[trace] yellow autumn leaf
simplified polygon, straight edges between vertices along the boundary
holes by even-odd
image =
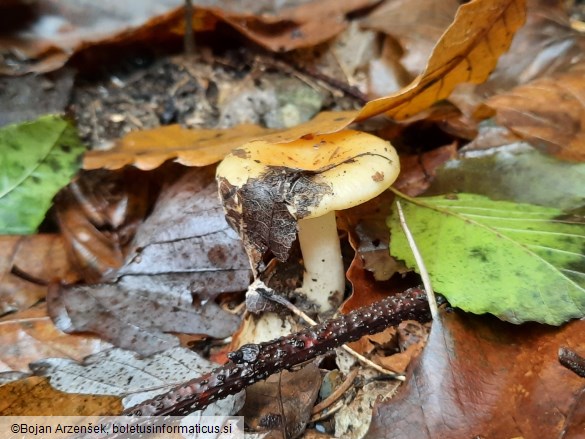
[[[131,164],[142,170],[150,170],[159,166],[167,160],[172,159],[186,166],[204,166],[218,162],[234,148],[243,144],[253,138],[257,138],[274,131],[257,125],[248,124],[234,127],[230,129],[209,129],[193,130],[184,128],[179,125],[171,125],[148,130],[132,132],[119,140],[112,150],[102,151],[90,151],[85,155],[83,165],[84,169],[118,169]]]
[[[526,0],[473,0],[459,7],[454,20],[435,46],[424,71],[407,86],[395,94],[368,102],[356,115],[350,112],[340,113],[338,118],[332,117],[325,118],[324,123],[316,118],[303,125],[307,133],[323,134],[341,130],[353,122],[365,120],[377,115],[384,114],[396,120],[403,120],[428,108],[439,100],[447,98],[459,83],[480,83],[486,80],[491,72],[496,67],[499,56],[508,49],[515,33],[524,23],[526,14]]]
[[[396,94],[369,102],[363,107],[356,119],[358,121],[383,113],[392,118],[398,120],[407,118],[429,107],[434,103],[449,96],[457,84],[464,83],[480,83],[486,80],[490,73],[496,66],[499,56],[509,48],[514,34],[524,23],[526,14],[526,0],[475,0],[460,6],[454,20],[435,46],[424,71],[408,86]]]
[[[439,100],[447,98],[458,84],[466,82],[479,83],[485,81],[496,65],[499,56],[509,48],[515,32],[524,22],[526,13],[526,0],[472,0],[459,8],[453,22],[439,40],[430,57],[425,71],[409,85],[395,94],[368,102],[360,111],[323,112],[310,121],[286,130],[270,130],[254,125],[242,125],[228,129],[187,130],[177,125],[131,133],[125,137],[110,151],[94,151],[87,153],[84,162],[84,169],[108,168],[117,169],[130,164],[144,170],[156,168],[165,161],[171,159],[188,166],[205,166],[219,161],[234,148],[253,140],[261,139],[273,143],[283,143],[292,141],[309,134],[324,134],[338,131],[357,121],[361,121],[382,114],[397,120],[405,119],[429,107]]]
[[[122,404],[119,397],[98,395],[68,394],[57,390],[51,387],[47,378],[35,377],[30,377],[25,379],[12,382],[0,386],[0,416],[96,416],[119,415],[122,410]]]

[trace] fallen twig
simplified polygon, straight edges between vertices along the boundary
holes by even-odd
[[[560,364],[572,371],[582,378],[585,378],[585,358],[582,357],[575,352],[565,347],[561,347],[559,350],[558,357]]]
[[[237,393],[246,387],[284,369],[289,369],[296,365],[314,358],[346,343],[357,340],[363,336],[380,332],[389,326],[399,324],[401,321],[411,319],[425,322],[431,319],[425,294],[420,288],[413,288],[399,294],[306,329],[297,333],[269,342],[245,345],[228,355],[231,361],[200,377],[176,387],[165,393],[141,403],[125,411],[122,415],[151,416],[174,415],[185,415],[205,407],[215,401]]]

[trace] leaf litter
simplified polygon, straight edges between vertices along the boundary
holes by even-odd
[[[329,113],[323,113],[317,116],[316,120],[300,126],[292,130],[279,132],[269,135],[273,138],[280,141],[288,141],[300,137],[309,132],[313,132],[321,130],[335,130],[349,121],[354,119],[357,113],[351,111],[346,113],[333,112]],[[154,247],[160,243],[156,242],[149,241],[148,236],[144,241],[142,241],[144,245],[140,246],[128,247],[126,250],[130,256],[126,259],[127,264],[130,264],[132,262],[137,262],[129,272],[125,274],[121,273],[113,276],[114,278],[118,277],[117,284],[124,284],[124,279],[128,279],[132,277],[138,279],[141,274],[142,267],[140,266],[141,262],[140,257],[142,256],[139,251],[142,247],[147,248],[151,243]],[[433,172],[436,167],[437,161],[431,162],[428,166],[423,166],[422,173],[420,168],[413,166],[412,169],[414,169],[413,174],[414,177],[407,181],[414,192],[421,191],[425,189],[433,178]],[[456,143],[459,142],[458,147],[463,142],[471,138],[475,135],[469,133],[473,133],[473,128],[471,125],[468,127],[464,127],[463,125],[459,125],[458,131],[454,131],[453,129],[456,125],[455,119],[451,119],[450,123],[452,128],[446,128],[449,126],[447,124],[443,124],[441,129],[445,130],[446,133],[448,129],[452,130],[449,132],[456,137],[460,137],[455,139]],[[416,90],[412,96],[414,96],[416,101],[417,93],[421,92],[423,97],[419,101],[425,101],[428,96],[424,97],[426,92],[425,91],[426,89],[424,81],[418,83],[415,81],[416,86],[414,86],[414,90]],[[354,291],[354,296],[357,297],[357,291],[361,289],[360,285],[365,285],[359,282],[376,282],[376,279],[371,278],[364,280],[360,280],[354,283],[354,287],[356,291]],[[416,150],[414,155],[412,157],[412,161],[415,165],[419,161],[420,153],[424,158],[424,152],[427,151]],[[376,124],[372,122],[367,121],[365,126],[369,126],[368,130],[375,130]],[[447,388],[446,394],[449,394],[449,392],[457,391],[459,385],[452,385],[448,390]],[[395,135],[398,136],[398,141],[403,132],[401,126],[397,130],[395,126]],[[370,419],[368,415],[364,418],[357,418],[361,420],[358,422],[365,425],[369,422],[366,418]],[[392,105],[396,105],[396,100],[389,99],[391,100],[385,102],[385,106],[387,103],[392,109]],[[578,410],[573,410],[569,416],[573,420],[574,416],[578,416]],[[507,426],[503,426],[505,434],[510,434],[515,430],[511,429],[507,429]],[[518,419],[518,422],[525,422],[523,417],[519,414],[516,419]],[[430,100],[423,105],[428,106],[433,103],[434,99],[428,99]],[[360,235],[360,239],[370,239],[369,235],[364,235]],[[387,435],[389,430],[387,429],[383,432],[382,437],[388,437]],[[489,431],[489,428],[475,433],[481,434]],[[448,157],[440,155],[438,158],[439,160],[443,160]],[[497,414],[494,414],[493,419],[498,419],[501,417]],[[377,431],[378,426],[374,423],[373,431]],[[480,41],[478,47],[482,47],[481,45],[486,42],[484,40],[483,43],[479,40],[476,41]],[[483,3],[480,1],[473,1],[472,4]],[[386,339],[383,337],[377,340],[382,342]],[[168,262],[167,259],[170,259],[170,256],[165,258],[165,264]],[[430,168],[431,172],[427,174],[427,167]],[[486,41],[490,44],[490,37],[488,37]],[[389,42],[386,47],[389,51],[390,44]],[[167,225],[173,221],[172,219],[167,221]],[[438,127],[442,122],[436,122]],[[245,289],[245,286],[239,288],[241,290]],[[391,40],[387,37],[386,42],[388,42]],[[411,108],[420,108],[415,105]],[[150,264],[151,267],[153,267],[157,264]],[[493,23],[498,23],[497,18]],[[383,126],[378,122],[378,127]],[[508,20],[504,20],[505,23],[508,24]],[[136,123],[136,127],[140,127],[140,125]],[[575,348],[579,351],[579,345]],[[368,404],[363,407],[369,407],[369,402]],[[507,4],[514,4],[514,2],[510,2]],[[213,94],[213,87],[211,90],[211,94]],[[498,44],[503,41],[498,40]],[[247,265],[242,265],[247,269]],[[181,241],[186,238],[180,238]],[[184,268],[184,265],[178,264],[181,266]],[[511,329],[507,329],[510,331],[515,331]],[[421,85],[420,89],[416,89]],[[463,121],[462,117],[459,121]],[[551,330],[551,334],[555,332]],[[567,428],[575,428],[570,426]],[[492,67],[486,70],[491,70]],[[374,232],[374,237],[377,232]],[[573,423],[573,425],[578,425],[578,423],[576,424]],[[484,20],[489,22],[491,20]],[[158,275],[163,274],[159,272]],[[134,258],[132,261],[129,259]],[[497,59],[497,56],[493,57]],[[439,94],[436,96],[440,96],[440,92]],[[117,120],[117,117],[113,118]],[[158,122],[160,124],[160,118]],[[462,131],[461,128],[465,128]],[[113,137],[119,137],[118,135]],[[376,230],[375,226],[373,230]],[[175,248],[170,246],[169,248]],[[537,415],[536,418],[540,418]],[[331,428],[329,431],[333,431]],[[470,123],[468,122],[462,122],[465,123]],[[482,32],[480,28],[480,33]],[[396,62],[395,60],[391,62]],[[359,268],[357,270],[359,273]],[[137,269],[137,271],[132,271]],[[490,389],[488,392],[492,391]],[[502,421],[502,426],[504,423]],[[398,95],[400,96],[400,92]],[[161,244],[161,248],[163,247]],[[145,281],[141,281],[142,283]],[[376,422],[377,420],[373,421]]]
[[[242,291],[248,286],[250,273],[248,259],[235,234],[225,222],[222,209],[216,197],[217,189],[214,177],[214,166],[189,172],[162,192],[150,216],[139,228],[125,262],[110,278],[116,279],[113,283],[53,287],[48,298],[48,308],[58,327],[66,332],[92,331],[114,344],[147,355],[178,345],[179,341],[167,332],[202,334],[222,339],[233,333],[239,322],[238,317],[222,309],[215,301],[219,294]],[[198,203],[192,203],[195,195]]]

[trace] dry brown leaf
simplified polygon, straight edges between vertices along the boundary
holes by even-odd
[[[55,202],[56,217],[64,239],[69,258],[86,282],[99,282],[104,274],[111,272],[122,265],[126,249],[133,237],[136,229],[151,208],[150,203],[153,190],[151,182],[156,179],[156,175],[149,175],[132,168],[127,168],[118,172],[99,171],[82,173],[57,195]]]
[[[347,27],[345,15],[353,11],[369,7],[379,2],[379,0],[315,0],[303,3],[298,6],[285,9],[274,15],[264,14],[256,16],[249,14],[232,14],[224,12],[216,12],[218,16],[250,39],[270,50],[277,52],[289,51],[298,48],[315,46],[334,37]]]
[[[517,87],[508,92],[492,97],[485,102],[485,106],[495,110],[498,123],[508,128],[517,135],[525,139],[535,148],[564,160],[585,162],[585,62],[566,73],[538,79],[528,84]],[[489,111],[483,106],[479,111],[478,115],[483,114],[489,116]]]
[[[372,101],[365,105],[356,120],[363,120],[382,113],[394,119],[405,119],[427,108],[434,103],[449,96],[455,86],[461,83],[482,83],[495,67],[499,57],[510,45],[515,31],[524,23],[526,10],[525,0],[475,0],[460,6],[453,22],[443,35],[433,50],[425,71],[403,90],[391,96]]]
[[[123,41],[127,43],[155,37],[177,14],[183,19],[176,7],[181,5],[180,0],[157,0],[153,1],[133,0],[122,2],[111,0],[104,0],[98,4],[86,1],[81,3],[77,0],[62,0],[58,2],[47,0],[37,0],[35,6],[34,19],[27,22],[25,26],[10,34],[5,34],[0,37],[0,53],[13,62],[3,63],[0,67],[0,72],[4,74],[22,74],[30,72],[46,72],[58,69],[77,51],[98,43],[102,44]]]
[[[122,404],[119,397],[76,394],[69,394],[56,390],[51,387],[47,378],[35,377],[31,377],[6,384],[0,387],[0,416],[53,416],[57,415],[64,416],[110,416],[119,415],[122,410]]]
[[[436,102],[449,96],[455,87],[461,83],[482,83],[495,67],[499,56],[508,49],[516,30],[524,23],[526,12],[525,0],[475,0],[460,6],[453,22],[443,35],[435,47],[424,72],[405,88],[395,94],[368,102],[359,112],[326,113],[322,113],[312,120],[293,129],[267,136],[273,142],[286,142],[309,133],[328,133],[337,131],[356,121],[361,121],[383,113],[387,116],[397,120],[405,119],[431,106]]]
[[[75,282],[79,277],[72,267],[67,257],[62,236],[53,234],[26,236],[0,236],[0,315],[10,312],[28,308],[46,296],[48,282],[61,281],[67,283]]]
[[[400,191],[412,197],[418,196],[427,190],[436,174],[436,169],[449,160],[455,158],[457,150],[457,146],[455,142],[452,144],[437,148],[425,153],[417,155],[400,155],[401,168],[401,172],[393,186]]]
[[[6,74],[22,74],[30,72],[45,72],[55,70],[67,62],[72,55],[97,46],[115,46],[165,40],[183,34],[185,30],[185,13],[180,0],[131,0],[124,2],[105,0],[98,5],[93,2],[74,0],[62,0],[58,2],[47,0],[37,0],[37,17],[21,30],[0,37],[0,52],[12,62],[0,65],[0,72]],[[380,0],[352,0],[340,2],[336,0],[315,1],[276,11],[274,2],[259,1],[242,4],[228,0],[199,1],[193,15],[193,26],[196,31],[207,31],[214,30],[219,20],[225,22],[252,40],[270,50],[284,51],[316,45],[334,37],[347,26],[346,14],[375,4]],[[273,14],[265,13],[272,10]]]
[[[395,0],[385,3],[364,20],[362,24],[365,28],[373,29],[388,35],[399,41],[404,51],[400,61],[413,77],[419,74],[423,71],[434,46],[445,30],[450,25],[461,2],[457,0]]]
[[[246,423],[253,429],[259,431],[273,431],[273,438],[297,438],[303,431],[311,415],[311,411],[319,393],[319,389],[321,385],[321,375],[318,367],[313,364],[309,364],[300,370],[292,372],[286,371],[273,375],[266,380],[254,384],[246,390],[246,402],[241,413],[246,419]],[[286,433],[282,434],[284,429]]]
[[[58,330],[46,312],[46,306],[44,304],[23,311],[6,316],[0,320],[0,372],[15,371],[27,372],[29,363],[49,357],[64,357],[79,361],[85,357],[111,347],[107,342],[88,335],[68,335]]]
[[[160,166],[163,162],[172,159],[186,166],[205,166],[218,162],[234,148],[272,131],[256,125],[241,125],[228,129],[214,129],[192,130],[183,128],[179,125],[172,125],[149,130],[132,132],[118,141],[113,149],[106,151],[90,151],[85,155],[83,165],[84,169],[118,169],[131,164],[143,170],[150,170]]]

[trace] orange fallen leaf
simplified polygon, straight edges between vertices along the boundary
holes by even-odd
[[[29,363],[50,357],[64,357],[79,361],[89,355],[111,347],[109,343],[89,335],[74,335],[66,334],[57,329],[47,313],[45,304],[16,313],[7,315],[0,320],[0,372],[16,371],[29,372]]]
[[[400,62],[413,77],[422,72],[435,44],[451,23],[461,2],[457,0],[395,0],[383,4],[364,20],[362,24],[365,28],[380,31],[398,41],[404,51],[401,57]]]
[[[114,46],[164,41],[185,33],[185,11],[177,0],[144,0],[127,2],[103,1],[93,7],[91,2],[81,8],[76,0],[61,0],[57,2],[46,0],[36,0],[35,5],[35,18],[16,32],[0,36],[0,52],[17,53],[12,62],[0,66],[0,73],[13,75],[34,72],[48,72],[62,67],[72,55],[100,46]],[[223,21],[253,41],[272,51],[285,51],[317,45],[334,37],[347,27],[346,13],[372,6],[380,0],[315,0],[295,7],[284,8],[271,14],[265,12],[276,9],[272,1],[247,2],[247,12],[236,2],[218,2],[222,7],[217,7],[210,1],[207,6],[198,5],[194,10],[192,23],[195,31],[214,31],[218,22]]]
[[[333,38],[347,27],[346,13],[376,5],[380,0],[315,0],[301,3],[297,6],[283,9],[274,15],[266,14],[238,14],[214,10],[216,15],[253,41],[272,51],[281,52],[306,47],[312,47]]]
[[[93,415],[98,416],[119,415],[122,410],[122,405],[119,397],[75,394],[69,394],[56,390],[51,387],[47,378],[37,377],[30,377],[25,379],[8,383],[0,387],[0,416],[89,416]]]
[[[573,321],[559,328],[530,324],[518,326],[503,322],[491,316],[476,316],[458,312],[442,313],[440,319],[433,321],[428,342],[407,381],[394,399],[375,408],[372,425],[366,438],[449,438],[453,439],[477,437],[496,438],[522,437],[527,438],[582,437],[582,429],[579,435],[570,436],[561,433],[572,424],[584,421],[571,416],[571,412],[582,404],[583,379],[559,364],[557,359],[559,347],[566,346],[578,353],[585,353],[584,321]]]
[[[424,72],[405,88],[395,94],[368,102],[358,113],[352,112],[340,113],[338,117],[327,116],[320,120],[316,118],[294,129],[302,127],[307,133],[330,133],[344,128],[353,122],[358,122],[382,114],[397,120],[403,120],[429,107],[439,100],[447,98],[459,83],[482,83],[496,66],[499,56],[509,48],[515,32],[524,22],[526,14],[526,0],[475,0],[460,6],[453,22],[445,32],[434,48]],[[289,131],[284,135],[280,134],[283,140],[288,138]],[[289,141],[276,139],[272,141]]]
[[[131,164],[143,170],[150,170],[159,166],[167,160],[172,159],[186,166],[204,166],[218,162],[234,148],[272,131],[256,125],[246,124],[227,129],[212,129],[192,130],[183,128],[179,125],[172,125],[144,131],[132,132],[118,141],[113,149],[106,151],[90,151],[85,156],[83,165],[84,169],[95,169],[99,168],[118,169]]]
[[[525,0],[475,0],[460,6],[453,22],[434,48],[424,72],[420,75],[408,86],[396,94],[369,102],[360,112],[357,120],[363,120],[382,113],[394,119],[405,119],[427,108],[434,103],[449,96],[455,86],[461,83],[482,83],[495,67],[499,56],[509,48],[515,31],[524,23],[526,12]]]
[[[46,296],[48,283],[54,281],[74,282],[80,278],[73,269],[67,257],[63,237],[55,234],[41,234],[26,236],[0,236],[0,315],[5,313],[28,308]]]
[[[508,128],[515,134],[525,139],[535,148],[564,160],[585,162],[585,63],[581,63],[569,72],[539,79],[528,84],[517,87],[505,93],[491,97],[485,102],[485,106],[478,108],[478,116],[489,116],[489,109],[495,110],[497,120],[499,124]]]

